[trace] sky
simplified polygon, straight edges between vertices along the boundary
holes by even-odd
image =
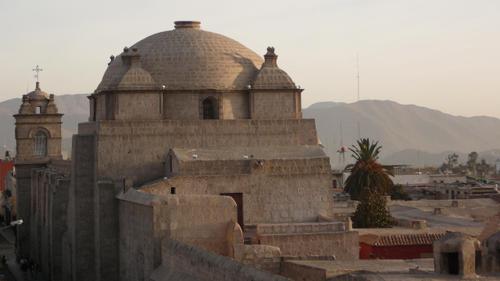
[[[274,46],[279,57],[278,63],[304,91],[302,100],[304,107],[319,101],[352,102],[357,100],[356,61],[359,56],[360,88],[360,99],[392,100],[400,103],[420,105],[463,116],[487,115],[500,118],[500,0],[283,0],[250,0],[171,1],[159,0],[92,0],[80,1],[66,0],[22,1],[0,0],[0,101],[20,96],[34,87],[33,68],[38,64],[42,69],[40,79],[43,90],[57,95],[93,92],[101,79],[111,55],[118,55],[125,46],[129,46],[151,34],[172,29],[175,20],[198,20],[202,22],[202,29],[219,33],[235,39],[259,54],[264,54],[268,46]]]

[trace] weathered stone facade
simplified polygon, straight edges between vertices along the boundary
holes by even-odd
[[[29,256],[30,246],[29,248],[32,208],[32,195],[33,191],[32,182],[32,169],[46,168],[51,161],[62,159],[61,150],[61,122],[62,114],[59,114],[55,102],[54,95],[49,95],[40,89],[39,81],[37,82],[35,90],[23,96],[20,108],[19,113],[15,115],[16,157],[15,161],[17,188],[16,190],[17,206],[17,217],[24,219],[24,224],[18,227],[17,247],[18,255],[23,256]]]
[[[344,222],[318,222],[332,219],[333,202],[332,176],[329,160],[319,143],[314,120],[302,119],[301,98],[302,91],[278,65],[274,48],[268,48],[263,60],[253,52],[232,39],[200,29],[198,22],[176,22],[176,29],[147,37],[112,59],[100,84],[91,96],[89,122],[80,124],[77,135],[73,136],[71,171],[66,173],[49,167],[60,154],[60,115],[35,116],[17,117],[18,121],[20,159],[30,160],[18,179],[24,182],[20,200],[33,203],[28,207],[21,205],[20,209],[31,227],[30,236],[21,241],[32,250],[22,253],[40,263],[46,277],[56,280],[159,280],[161,273],[167,271],[169,276],[178,276],[168,265],[177,264],[183,276],[190,267],[187,263],[213,263],[203,280],[249,280],[255,276],[262,276],[262,280],[282,280],[275,276],[254,272],[247,275],[231,262],[229,273],[225,258],[213,258],[202,251],[231,257],[240,262],[279,274],[282,256],[309,257],[335,256],[340,259],[356,259],[357,234],[345,228]],[[22,123],[24,119],[43,123],[50,135],[46,160],[38,162],[23,152],[34,139],[28,132],[28,122]],[[285,227],[293,229],[293,233],[257,233],[271,224],[278,229]],[[53,98],[48,98],[47,108],[54,108]],[[197,247],[194,251],[184,247],[183,243]],[[200,272],[193,272],[191,277],[200,279]],[[27,107],[24,102],[20,112],[25,112]],[[244,245],[244,240],[255,244]]]

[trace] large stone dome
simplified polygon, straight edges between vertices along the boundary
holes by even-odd
[[[127,49],[127,54],[131,50],[139,55],[140,66],[151,75],[157,88],[165,85],[167,90],[203,90],[207,89],[224,90],[244,90],[253,81],[263,61],[261,57],[238,42],[222,35],[201,30],[199,22],[175,22],[175,30],[161,32],[145,38]],[[116,89],[129,67],[123,58],[123,53],[111,61],[97,90],[97,92]]]

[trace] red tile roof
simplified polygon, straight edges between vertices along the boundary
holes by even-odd
[[[406,234],[388,235],[378,236],[378,238],[373,240],[369,239],[365,240],[364,242],[370,245],[375,246],[398,246],[421,245],[432,245],[433,242],[439,239],[444,236],[444,233],[433,233],[427,234],[426,232],[421,234]]]

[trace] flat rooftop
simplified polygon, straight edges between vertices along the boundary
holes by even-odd
[[[479,276],[472,278],[465,278],[461,279],[457,276],[449,275],[442,275],[434,273],[434,269],[433,258],[428,259],[400,260],[367,260],[345,261],[330,261],[306,260],[286,261],[289,265],[293,265],[296,269],[303,268],[308,268],[315,269],[316,272],[320,271],[324,271],[325,281],[348,280],[399,281],[405,280],[412,281],[419,281],[424,280],[428,281],[437,280],[500,280],[500,275]]]

